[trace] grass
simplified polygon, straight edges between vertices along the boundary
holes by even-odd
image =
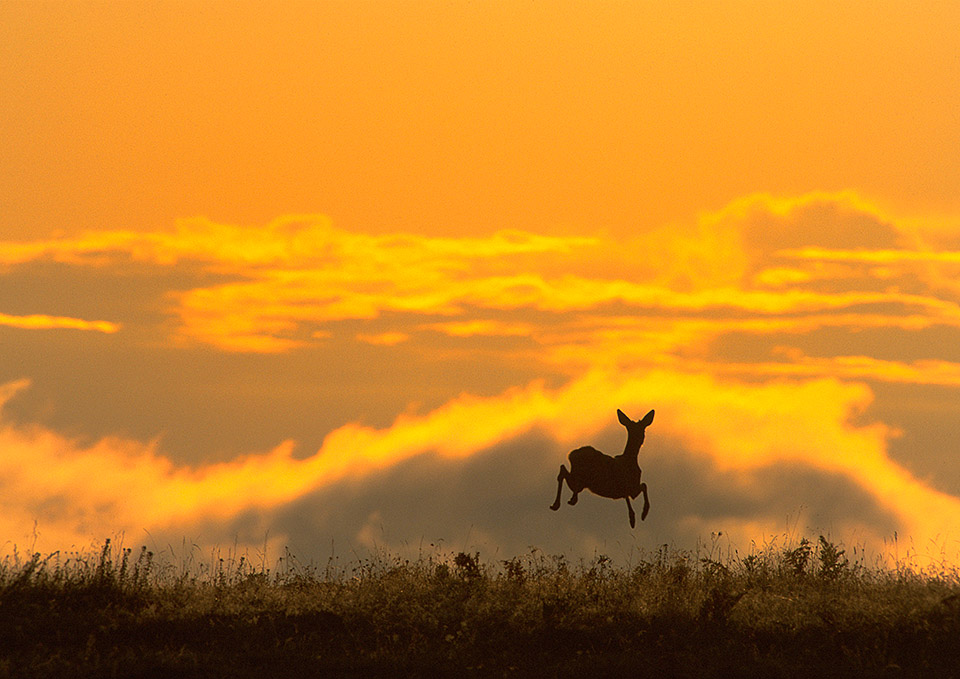
[[[272,569],[243,557],[167,564],[145,549],[136,552],[106,543],[97,554],[10,555],[0,565],[0,677],[129,677],[402,676],[473,675],[480,676],[787,677],[808,675],[898,677],[959,676],[960,665],[960,579],[956,570],[868,566],[822,536],[819,540],[756,549],[750,555],[706,556],[662,548],[626,566],[616,566],[604,555],[577,564],[536,551],[504,561],[485,562],[478,553],[430,554],[411,562],[383,553],[342,566],[334,559],[323,567],[300,563],[289,553]]]

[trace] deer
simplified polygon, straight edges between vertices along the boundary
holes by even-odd
[[[641,470],[638,464],[638,455],[645,438],[645,430],[653,422],[655,411],[651,410],[641,420],[634,422],[618,408],[617,413],[619,421],[627,430],[627,440],[623,453],[615,457],[609,456],[590,446],[582,447],[569,452],[570,471],[562,464],[557,478],[558,486],[556,499],[550,509],[556,511],[560,507],[562,488],[565,480],[573,495],[567,503],[572,506],[577,504],[579,492],[586,489],[601,497],[626,500],[631,528],[635,527],[636,520],[635,513],[630,501],[643,494],[644,503],[641,513],[641,521],[646,519],[650,506],[646,484],[641,481]]]

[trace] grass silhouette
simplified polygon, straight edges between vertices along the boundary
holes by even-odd
[[[478,553],[431,553],[411,562],[382,552],[342,567],[335,559],[322,567],[298,562],[289,552],[273,569],[242,556],[172,564],[143,549],[137,552],[107,543],[96,553],[10,555],[0,565],[0,677],[96,677],[431,676],[716,676],[950,676],[960,668],[960,578],[957,571],[944,566],[926,570],[900,563],[890,568],[867,565],[824,537],[783,546],[772,544],[746,555],[719,557],[662,548],[627,565],[615,565],[604,555],[578,564],[534,550],[508,560],[485,562]]]

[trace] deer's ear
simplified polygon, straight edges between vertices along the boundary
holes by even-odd
[[[654,419],[655,411],[651,409],[647,414],[639,423],[645,426],[645,427],[650,425]]]
[[[618,409],[617,413],[619,421],[623,426],[627,427],[633,423],[622,411]]]

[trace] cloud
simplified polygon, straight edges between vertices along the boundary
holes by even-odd
[[[773,333],[776,328],[835,325],[858,328],[884,317],[899,328],[922,323],[960,326],[960,304],[952,292],[960,289],[939,267],[952,266],[954,254],[920,249],[915,227],[903,225],[854,193],[813,193],[789,199],[754,193],[704,215],[688,226],[668,226],[624,242],[602,237],[554,237],[513,230],[472,238],[446,238],[407,234],[374,235],[341,231],[320,216],[290,216],[260,227],[219,224],[203,219],[183,220],[170,232],[105,231],[29,243],[0,243],[0,260],[8,265],[41,259],[107,268],[126,258],[168,268],[188,261],[227,279],[211,283],[199,280],[185,290],[168,292],[176,344],[202,343],[229,352],[274,354],[306,349],[331,336],[340,322],[374,322],[389,315],[397,326],[352,333],[362,343],[372,337],[408,337],[410,343],[424,342],[423,331],[437,331],[454,338],[535,336],[549,362],[568,361],[578,352],[589,362],[594,339],[610,354],[618,328],[603,329],[605,319],[629,315],[647,321],[646,339],[669,355],[702,347],[704,337],[739,331]],[[577,327],[585,318],[597,326],[592,338]],[[538,322],[508,316],[521,312],[538,315]]]
[[[505,229],[484,238],[447,238],[405,234],[372,235],[348,233],[334,228],[329,219],[321,215],[294,215],[276,219],[264,226],[245,226],[217,223],[201,218],[180,220],[171,232],[89,231],[76,236],[24,242],[0,242],[0,264],[11,265],[46,259],[82,265],[105,266],[115,259],[131,259],[173,266],[183,260],[206,262],[226,269],[256,267],[294,267],[352,260],[357,268],[373,269],[382,266],[397,269],[420,262],[456,268],[459,262],[549,252],[567,252],[573,247],[595,245],[596,239],[580,237],[555,237]]]
[[[437,331],[453,337],[490,336],[523,336],[532,334],[535,329],[533,325],[528,323],[508,322],[485,319],[476,319],[467,321],[456,321],[428,324],[423,325],[422,328]]]
[[[23,316],[17,316],[0,313],[0,325],[10,327],[22,329],[66,329],[89,330],[110,334],[119,331],[120,325],[116,323],[101,320],[91,321],[69,317],[34,314]]]
[[[411,338],[408,334],[400,332],[387,332],[376,334],[368,334],[362,333],[357,335],[357,340],[369,344],[380,346],[393,346],[407,341]]]
[[[609,427],[617,406],[633,414],[655,406],[659,414],[646,449],[666,446],[689,464],[708,466],[714,484],[721,484],[757,499],[729,525],[741,525],[743,536],[762,525],[774,525],[783,503],[763,503],[771,491],[762,485],[772,477],[781,485],[791,478],[825,474],[840,479],[876,507],[874,521],[866,510],[848,519],[879,550],[885,530],[894,525],[920,542],[956,533],[960,525],[960,500],[930,488],[888,457],[885,445],[894,432],[880,423],[853,425],[851,419],[870,405],[870,390],[831,379],[756,384],[717,380],[701,374],[662,371],[618,376],[596,371],[555,390],[537,382],[490,397],[461,396],[423,415],[402,414],[383,430],[350,423],[331,432],[315,454],[297,460],[292,441],[224,463],[186,467],[176,465],[151,445],[110,437],[85,446],[39,427],[15,427],[7,423],[0,429],[3,529],[5,535],[24,535],[36,519],[48,545],[83,542],[93,536],[123,531],[136,536],[144,530],[172,534],[200,525],[228,526],[252,512],[273,515],[315,494],[366,484],[423,456],[434,457],[459,474],[492,451],[536,433],[543,441],[535,468],[525,468],[520,479],[513,467],[501,468],[501,482],[482,487],[465,485],[464,506],[498,505],[511,483],[523,486],[512,493],[518,499],[548,501],[561,451],[592,440]],[[843,521],[824,504],[834,500],[807,484],[795,502]],[[28,385],[22,382],[4,386],[0,394],[7,401]],[[540,541],[538,534],[514,534],[508,539]],[[663,495],[677,494],[683,486],[662,484]],[[688,516],[698,527],[709,523],[709,515]],[[219,532],[210,538],[229,542],[229,536]],[[720,502],[714,514],[719,521],[725,512]],[[554,450],[552,462],[543,456],[543,449]]]
[[[960,252],[901,250],[867,250],[863,249],[851,250],[830,249],[819,247],[809,247],[795,250],[785,249],[778,252],[779,256],[792,259],[809,260],[879,264],[896,264],[920,262],[925,263],[939,263],[955,265],[960,264]]]
[[[711,487],[671,501],[671,518],[658,537],[719,529],[747,541],[779,527],[787,502],[810,507],[810,515],[864,535],[874,545],[895,528],[921,542],[958,532],[960,501],[890,458],[887,449],[900,432],[871,417],[877,410],[871,385],[894,384],[918,389],[960,387],[960,363],[945,348],[960,328],[960,287],[952,281],[955,259],[926,245],[915,223],[903,223],[853,194],[819,194],[785,199],[751,195],[691,222],[619,241],[606,237],[555,237],[508,230],[470,239],[348,233],[317,217],[290,217],[256,228],[186,220],[167,233],[93,232],[73,238],[0,245],[0,261],[12,268],[47,259],[107,275],[130,260],[150,271],[178,270],[178,287],[167,289],[164,323],[137,326],[143,346],[194,355],[205,379],[253,365],[238,397],[257,403],[243,412],[269,412],[273,370],[324,381],[330,401],[350,392],[358,400],[313,431],[312,455],[281,435],[232,460],[196,452],[194,465],[179,464],[162,446],[113,435],[85,444],[51,428],[5,420],[0,433],[3,530],[22,536],[36,518],[51,537],[74,540],[121,530],[177,533],[200,527],[227,543],[231,526],[250,534],[283,518],[296,531],[291,507],[314,508],[302,521],[369,544],[383,523],[398,537],[421,521],[398,514],[404,504],[371,491],[396,478],[398,494],[413,502],[414,490],[443,487],[437,472],[458,480],[434,514],[438,525],[460,530],[471,512],[500,517],[505,487],[544,540],[480,516],[474,533],[507,544],[577,541],[585,550],[599,528],[580,514],[536,515],[565,450],[607,435],[614,410],[658,411],[655,442],[679,456],[673,468],[658,457],[667,497],[695,479]],[[497,467],[483,465],[525,445],[537,446],[524,461],[522,477],[496,483]],[[364,394],[390,388],[403,400],[393,411],[370,413]],[[402,384],[389,383],[370,357],[387,354],[404,365]],[[4,316],[15,323],[86,324],[63,310],[64,316]],[[289,419],[309,419],[317,401],[314,387],[298,387],[305,403]],[[356,511],[348,516],[322,507],[325,498],[340,498]],[[372,384],[355,385],[358,367],[376,375]],[[202,408],[203,389],[184,408]],[[468,468],[489,481],[471,486]],[[175,418],[156,427],[151,432],[178,426]],[[794,481],[798,497],[784,499]],[[737,495],[726,501],[717,487]]]
[[[652,500],[651,515],[631,531],[625,503],[583,494],[576,508],[563,504],[556,514],[546,509],[556,492],[556,467],[567,451],[540,431],[508,440],[459,462],[428,454],[405,461],[370,477],[362,484],[339,484],[312,493],[272,514],[271,525],[283,529],[297,554],[335,535],[334,553],[346,554],[351,549],[375,547],[413,558],[420,552],[432,553],[431,543],[445,550],[479,551],[488,559],[527,554],[533,546],[548,554],[564,554],[571,560],[592,558],[598,552],[622,561],[666,544],[692,550],[712,533],[721,532],[724,545],[749,551],[751,541],[781,540],[788,531],[796,538],[811,530],[833,535],[868,537],[874,546],[901,526],[898,519],[876,505],[875,499],[846,477],[800,465],[781,465],[750,471],[719,471],[706,456],[696,456],[654,434],[641,452],[641,462]],[[610,452],[623,445],[623,430],[616,423],[595,435]]]
[[[921,385],[934,385],[954,387],[960,387],[960,364],[952,362],[936,360],[920,360],[909,362],[882,360],[866,356],[837,356],[826,358],[810,357],[795,349],[786,348],[781,351],[791,360],[787,363],[773,364],[760,364],[746,367],[746,371],[759,374],[807,376],[826,375],[856,379],[868,379],[886,382],[894,382]],[[728,365],[726,369],[731,372],[736,372],[737,365]]]

